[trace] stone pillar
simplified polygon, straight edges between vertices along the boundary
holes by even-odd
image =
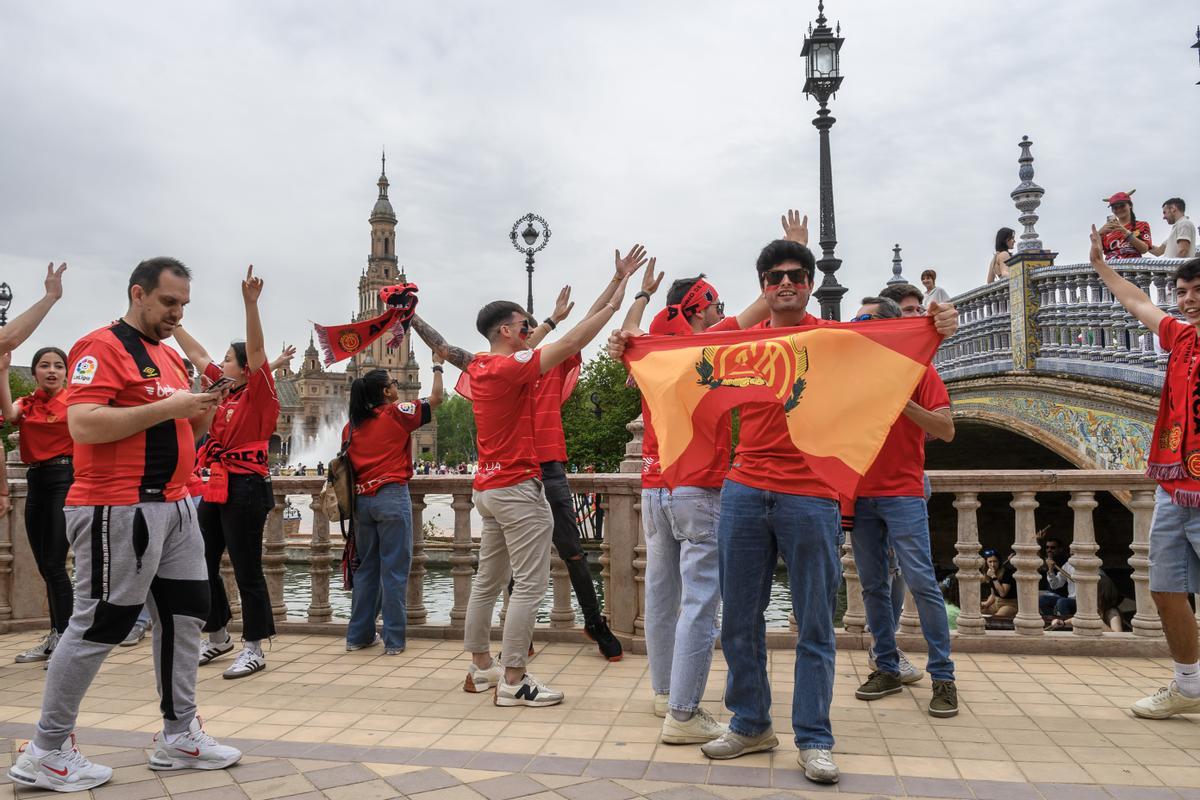
[[[851,541],[854,532],[847,532],[842,550],[841,560],[844,578],[846,585],[847,607],[843,617],[843,627],[848,633],[862,634],[866,625],[865,608],[862,595],[861,584],[854,559]]]
[[[1015,576],[1018,586],[1018,611],[1014,623],[1016,633],[1022,635],[1041,636],[1043,632],[1043,622],[1038,605],[1038,585],[1040,578],[1039,568],[1042,563],[1036,538],[1036,525],[1034,513],[1039,504],[1034,491],[1014,491],[1011,506],[1015,512],[1015,535],[1013,564],[1018,568]]]
[[[619,473],[633,473],[640,474],[642,470],[642,447],[644,432],[644,424],[643,419],[641,414],[625,426],[632,436],[626,446],[625,457],[620,464],[618,469]]]
[[[277,622],[285,622],[287,615],[287,608],[283,595],[283,588],[285,568],[285,544],[283,518],[283,510],[286,504],[286,491],[281,489],[273,489],[275,504],[268,516],[265,527],[263,569],[270,598],[273,618]]]
[[[1149,538],[1155,500],[1153,491],[1146,490],[1133,491],[1129,505],[1133,515],[1132,556],[1129,563],[1133,571],[1132,577],[1135,588],[1136,612],[1132,622],[1133,633],[1137,636],[1160,639],[1163,635],[1160,618],[1149,589]]]
[[[612,631],[629,636],[636,636],[636,624],[643,602],[639,597],[636,567],[634,563],[641,538],[640,521],[635,505],[638,499],[635,495],[611,491],[606,494],[608,506],[602,538],[607,545],[607,577],[605,585],[606,606]]]
[[[1033,290],[1030,275],[1033,269],[1052,265],[1057,254],[1045,250],[1034,228],[1038,218],[1036,210],[1040,205],[1045,190],[1034,182],[1033,157],[1030,150],[1032,143],[1026,135],[1019,144],[1021,154],[1018,160],[1020,184],[1009,194],[1020,213],[1019,221],[1024,227],[1016,253],[1007,263],[1010,269],[1009,286],[1009,301],[1013,368],[1018,371],[1033,370],[1038,353],[1038,335],[1035,317],[1039,307],[1039,298]]]
[[[551,551],[551,572],[553,588],[553,603],[550,615],[550,627],[558,629],[575,627],[575,614],[572,604],[572,589],[566,564],[552,546]]]
[[[331,565],[330,542],[330,523],[324,506],[320,501],[320,493],[313,493],[309,507],[313,511],[310,550],[310,578],[311,596],[308,611],[308,621],[312,623],[325,623],[332,621],[332,609],[330,603],[330,583]]]
[[[1074,523],[1070,562],[1075,572],[1077,610],[1072,622],[1075,635],[1094,637],[1102,636],[1105,626],[1099,615],[1097,588],[1101,560],[1096,556],[1097,549],[1093,521],[1093,511],[1097,505],[1093,492],[1076,491],[1071,493],[1069,505],[1074,511]]]
[[[427,610],[423,601],[424,578],[427,572],[426,565],[428,557],[425,553],[425,537],[423,513],[426,506],[424,493],[413,493],[410,483],[410,498],[412,509],[412,558],[406,594],[407,606],[407,625],[424,625],[427,620]]]
[[[449,558],[453,583],[454,603],[450,613],[450,628],[462,631],[465,627],[466,610],[470,596],[471,582],[474,573],[472,552],[471,521],[470,511],[474,503],[469,493],[454,493],[451,506],[454,511],[454,529],[452,554]]]
[[[985,631],[985,622],[981,614],[981,583],[975,576],[979,574],[982,564],[979,549],[977,511],[980,505],[976,492],[958,492],[953,503],[957,511],[958,531],[955,547],[957,554],[953,561],[958,568],[958,581],[960,605],[961,609],[957,625],[957,633],[962,636],[984,635]]]
[[[914,635],[922,635],[922,630],[920,620],[915,601],[906,583],[902,613],[900,619],[900,633]]]

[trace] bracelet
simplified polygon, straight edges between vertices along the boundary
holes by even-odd
[[[555,322],[552,317],[548,317],[543,320],[543,324],[550,326],[551,331],[556,330],[557,326]]]
[[[444,371],[442,366],[440,365],[433,365],[431,369],[432,369],[433,372],[437,373],[441,373]]]
[[[643,298],[649,301],[651,296],[648,292],[644,291],[640,291],[634,295],[634,299],[635,301]]]

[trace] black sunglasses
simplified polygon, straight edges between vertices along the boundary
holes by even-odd
[[[771,270],[764,273],[763,278],[764,282],[769,285],[780,285],[785,275],[792,284],[808,284],[808,273],[806,269],[800,268],[787,270]]]
[[[716,312],[723,315],[725,311],[725,305],[723,301],[719,301],[715,303]]]

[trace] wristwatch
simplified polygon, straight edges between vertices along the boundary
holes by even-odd
[[[635,300],[643,298],[648,300],[652,297],[648,292],[644,291],[640,291],[635,294],[634,298]]]

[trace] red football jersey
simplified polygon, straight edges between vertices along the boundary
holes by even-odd
[[[186,486],[195,462],[194,434],[188,419],[167,420],[122,440],[94,445],[74,443],[74,481],[67,498],[68,505],[130,505],[142,502],[176,501],[186,496]],[[190,391],[183,359],[172,347],[148,338],[122,320],[84,336],[72,348],[68,360],[70,371],[67,405],[94,404],[122,407],[134,407],[157,402],[179,391]]]
[[[791,440],[783,405],[775,403],[758,403],[740,406],[740,435],[729,478],[745,485],[764,490],[788,494],[837,499],[838,493],[822,480],[809,466],[804,454],[799,451]],[[808,313],[799,325],[814,326],[828,323]],[[771,328],[768,320],[753,328]]]
[[[38,389],[32,394],[16,401],[20,415],[17,425],[20,431],[19,444],[22,463],[34,464],[63,456],[72,456],[74,444],[69,434],[67,418],[66,390],[61,390],[52,397],[48,396],[45,391]]]
[[[478,465],[473,484],[475,489],[484,490],[512,486],[530,478],[539,478],[541,471],[533,435],[534,389],[541,375],[540,365],[541,353],[537,350],[526,350],[509,355],[477,354],[468,367],[476,429]]]
[[[432,419],[431,409],[427,401],[414,402],[389,403],[374,409],[374,416],[355,429],[351,438],[348,424],[342,429],[342,442],[350,438],[349,456],[354,472],[357,495],[374,495],[380,487],[390,483],[407,483],[413,475],[410,433]]]
[[[211,439],[218,443],[219,450],[208,452],[224,452],[223,462],[230,473],[266,476],[268,472],[267,440],[275,432],[280,406],[273,377],[268,362],[248,374],[246,383],[229,394],[216,411],[209,433]],[[221,368],[211,362],[204,372],[209,379],[215,381],[223,375]]]
[[[534,429],[535,445],[539,462],[566,462],[567,455],[561,410],[577,383],[578,371],[582,363],[582,356],[577,353],[541,376],[534,391]]]
[[[902,413],[893,426],[877,458],[861,482],[857,493],[859,497],[924,497],[925,431]],[[912,401],[932,412],[951,407],[947,388],[934,367],[930,366],[912,394]]]

